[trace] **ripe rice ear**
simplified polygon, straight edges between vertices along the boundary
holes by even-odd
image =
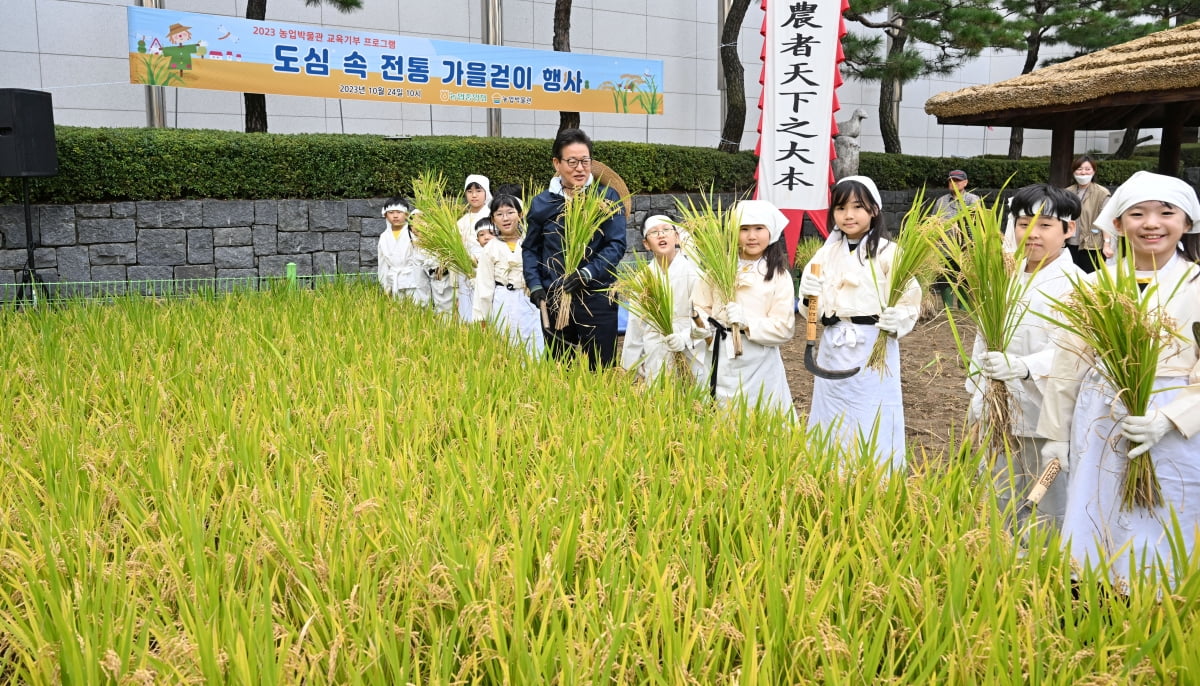
[[[1158,305],[1157,284],[1151,282],[1142,290],[1137,278],[1134,257],[1131,251],[1113,267],[1096,269],[1093,282],[1075,278],[1073,292],[1065,301],[1054,301],[1055,317],[1051,319],[1078,338],[1084,350],[1094,351],[1095,359],[1088,358],[1094,369],[1111,387],[1129,415],[1146,415],[1153,392],[1158,361],[1174,331],[1173,322]],[[1149,451],[1128,461],[1121,488],[1121,510],[1131,511],[1136,507],[1151,509],[1162,504],[1161,489]],[[1136,445],[1118,441],[1115,449],[1128,451]]]
[[[677,207],[682,218],[680,224],[690,234],[684,249],[689,258],[696,264],[701,276],[719,299],[726,303],[733,302],[736,293],[739,263],[739,235],[740,227],[730,211],[714,200],[711,194],[703,194],[699,206],[690,197],[686,203],[677,200]],[[733,325],[732,333],[735,356],[741,354],[741,328]]]
[[[1016,254],[1006,254],[1003,243],[1004,207],[999,192],[991,205],[982,201],[971,207],[962,207],[954,222],[966,233],[966,241],[945,240],[941,251],[948,270],[958,269],[957,281],[952,287],[957,298],[976,325],[977,333],[989,351],[1005,351],[1028,308],[1024,296],[1030,281],[1021,277],[1017,266],[1024,262],[1024,245],[1019,245]],[[989,380],[984,389],[982,414],[979,422],[973,425],[969,438],[979,444],[990,443],[993,460],[1011,449],[1014,444],[1012,433],[1012,397],[1004,381]],[[960,354],[970,374],[977,374],[967,342],[958,339]]]
[[[674,332],[674,297],[665,268],[655,269],[638,255],[631,267],[619,271],[611,290],[630,314],[644,322],[649,329],[664,337]],[[690,368],[684,352],[670,352],[669,356],[668,369],[673,378],[686,381],[690,376]]]
[[[896,250],[889,275],[885,307],[893,307],[898,304],[913,279],[933,273],[937,257],[937,246],[944,241],[945,227],[942,221],[933,214],[932,204],[924,202],[924,187],[918,192],[909,211],[905,215],[896,239]],[[887,339],[890,333],[880,330],[867,362],[867,367],[878,371],[882,374],[887,372],[886,363]]]
[[[606,188],[598,183],[593,183],[567,197],[563,211],[563,276],[569,275],[579,270],[587,256],[589,243],[604,223],[621,209],[620,204],[609,201],[605,195]],[[549,295],[556,299],[557,313],[554,329],[561,330],[569,324],[572,295],[561,288]]]
[[[443,173],[424,171],[413,181],[414,200],[420,212],[410,219],[416,228],[415,239],[418,246],[437,260],[442,269],[471,278],[475,276],[475,262],[467,248],[458,227],[458,221],[463,203],[461,197],[447,198],[445,192],[447,181]]]

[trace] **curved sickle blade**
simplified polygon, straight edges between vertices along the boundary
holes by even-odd
[[[807,313],[806,344],[804,361],[805,367],[809,372],[821,378],[834,380],[847,378],[859,372],[862,367],[856,367],[852,369],[835,371],[822,368],[815,361],[814,349],[816,337],[816,325],[819,309],[817,296],[809,296]],[[810,268],[814,276],[820,276],[821,265],[813,263]]]
[[[816,364],[814,352],[814,341],[811,340],[806,343],[804,360],[805,368],[814,375],[822,378],[834,380],[843,379],[850,377],[856,374],[860,371],[861,367],[855,367],[851,369],[843,370],[827,370]]]

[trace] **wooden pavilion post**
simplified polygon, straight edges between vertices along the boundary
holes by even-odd
[[[1178,102],[1165,105],[1165,115],[1159,152],[1158,171],[1161,175],[1178,176],[1180,167],[1181,146],[1184,120],[1191,110],[1191,103]]]
[[[1074,116],[1063,113],[1055,123],[1052,129],[1049,184],[1060,187],[1066,187],[1072,183],[1071,166],[1074,154]]]

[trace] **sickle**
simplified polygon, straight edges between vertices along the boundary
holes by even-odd
[[[847,378],[857,373],[862,367],[855,367],[851,369],[838,371],[828,370],[821,367],[816,363],[814,350],[816,339],[816,323],[819,310],[817,296],[808,296],[808,305],[806,335],[806,342],[804,362],[806,369],[817,377],[834,380]],[[820,276],[820,264],[812,264],[811,269],[814,276]]]

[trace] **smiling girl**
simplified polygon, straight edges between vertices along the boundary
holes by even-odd
[[[827,379],[815,376],[808,426],[826,429],[854,454],[872,455],[878,465],[899,471],[905,467],[905,442],[898,339],[911,332],[917,320],[921,298],[920,285],[913,279],[895,307],[886,307],[889,277],[896,251],[884,223],[879,192],[870,177],[852,176],[840,180],[832,189],[828,222],[835,228],[804,270],[800,286],[802,296],[819,298],[823,329],[816,365],[833,371],[865,366],[873,344],[882,331],[896,334],[888,337],[885,371],[865,369],[846,379]],[[813,265],[822,265],[821,277],[813,274]]]
[[[528,298],[523,272],[521,201],[513,196],[500,194],[490,203],[490,217],[478,221],[485,226],[489,221],[498,235],[483,246],[477,265],[474,293],[473,320],[483,323],[490,321],[507,335],[513,343],[522,346],[532,355],[540,355],[544,348],[544,341],[541,331],[540,314]]]
[[[1173,517],[1178,519],[1184,550],[1190,555],[1200,532],[1200,374],[1194,325],[1200,318],[1200,208],[1195,191],[1181,179],[1139,171],[1117,189],[1095,224],[1119,241],[1118,259],[1131,253],[1139,283],[1155,284],[1149,292],[1156,308],[1166,313],[1174,330],[1158,360],[1149,408],[1145,416],[1128,416],[1113,390],[1094,369],[1096,353],[1068,340],[1056,354],[1045,392],[1038,432],[1048,439],[1042,458],[1059,458],[1065,470],[1071,467],[1062,535],[1078,563],[1095,565],[1110,559],[1118,577],[1143,575],[1160,561],[1170,570],[1173,559]],[[1128,460],[1150,450],[1164,503],[1152,509],[1138,507],[1121,512],[1120,488]]]
[[[774,205],[764,200],[747,200],[738,202],[731,211],[739,224],[739,260],[740,268],[734,300],[727,303],[718,301],[711,287],[703,279],[697,284],[692,302],[702,319],[708,319],[720,327],[720,335],[737,324],[745,331],[743,355],[734,357],[732,345],[721,345],[718,355],[713,356],[710,380],[716,400],[722,403],[745,402],[748,406],[773,410],[794,417],[795,411],[779,347],[793,338],[795,324],[793,283],[788,270],[787,249],[781,238],[788,219]]]

